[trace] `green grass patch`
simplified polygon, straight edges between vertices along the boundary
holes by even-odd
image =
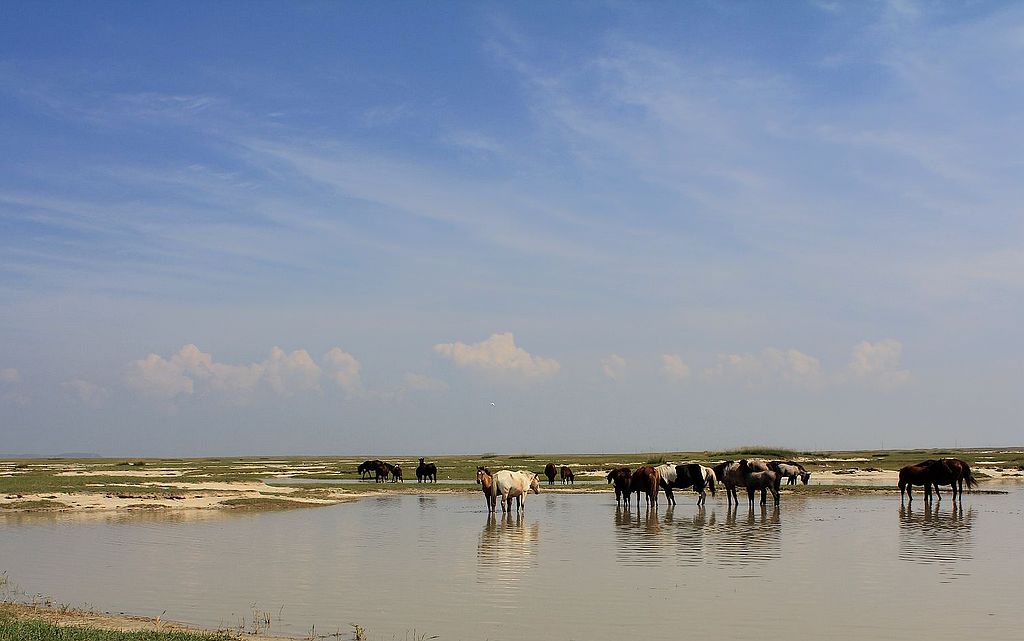
[[[221,505],[239,509],[267,510],[276,509],[288,509],[298,507],[308,507],[314,504],[304,502],[278,498],[262,497],[256,498],[242,498],[228,499],[220,502]]]
[[[0,503],[0,510],[37,510],[58,509],[67,508],[68,506],[62,502],[43,499],[41,500],[34,500],[16,501],[8,503]]]
[[[0,641],[229,641],[239,638],[228,634],[196,632],[165,632],[147,631],[125,632],[105,630],[97,628],[83,627],[61,626],[36,619],[21,619],[0,610]]]

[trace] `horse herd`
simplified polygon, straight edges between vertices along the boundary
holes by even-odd
[[[385,482],[390,478],[392,482],[404,482],[403,472],[400,464],[391,464],[377,459],[373,460],[366,460],[357,467],[357,472],[363,480],[373,474],[376,482]],[[424,458],[420,458],[416,471],[417,482],[437,482],[437,472],[436,463],[424,463]]]
[[[728,505],[739,504],[738,488],[745,488],[749,504],[753,506],[756,494],[760,490],[760,504],[765,505],[770,491],[775,505],[779,504],[782,479],[795,486],[798,480],[807,485],[811,475],[799,462],[758,459],[743,459],[738,461],[728,460],[711,467],[695,463],[678,464],[642,465],[633,470],[626,466],[613,469],[606,474],[607,483],[614,485],[616,504],[629,507],[634,493],[639,510],[641,494],[645,496],[647,505],[657,507],[659,493],[663,490],[669,505],[675,505],[674,489],[692,489],[697,495],[697,505],[704,505],[707,491],[715,497],[717,482],[726,488]],[[962,499],[963,485],[973,488],[978,484],[968,465],[964,460],[948,458],[936,460],[928,460],[901,468],[899,472],[899,485],[902,500],[904,494],[912,501],[912,486],[923,485],[925,501],[931,501],[932,490],[940,501],[939,485],[948,485],[952,488],[953,500]],[[487,467],[478,467],[476,479],[486,497],[488,512],[495,512],[499,495],[503,512],[511,511],[514,497],[517,511],[525,509],[526,496],[530,493],[539,494],[539,475],[529,471],[500,470],[492,474]],[[378,460],[366,460],[356,470],[364,479],[373,474],[377,482],[404,481],[401,467]],[[556,467],[554,463],[548,463],[543,472],[551,485],[560,474],[562,484],[574,484],[574,472],[567,466]],[[418,482],[436,482],[437,468],[435,463],[426,463],[420,457],[416,472]]]

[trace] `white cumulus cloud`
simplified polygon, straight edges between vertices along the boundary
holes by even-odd
[[[335,382],[341,389],[350,394],[354,394],[360,392],[362,388],[361,369],[361,364],[354,356],[335,346],[324,355],[323,359],[329,378]]]
[[[445,381],[421,374],[411,373],[407,373],[404,378],[404,385],[405,389],[416,391],[431,392],[443,392],[449,390],[449,385]]]
[[[691,369],[689,365],[685,363],[679,355],[673,354],[663,354],[661,357],[662,367],[662,371],[668,379],[675,381],[683,381],[688,379],[691,374]]]
[[[492,372],[513,374],[529,379],[542,379],[551,377],[559,371],[560,365],[557,360],[535,356],[515,345],[513,334],[509,332],[501,334],[494,334],[485,340],[474,344],[467,344],[460,342],[436,344],[433,348],[436,353],[451,360],[460,367]]]
[[[601,369],[605,376],[614,380],[621,380],[625,372],[626,364],[626,360],[622,357],[616,354],[611,354],[601,360]]]
[[[320,368],[305,350],[296,350],[289,353],[278,347],[273,348],[268,359],[261,362],[248,364],[233,364],[216,362],[209,353],[202,352],[195,344],[189,344],[167,359],[152,353],[144,359],[135,361],[129,365],[126,381],[129,386],[151,396],[166,399],[172,399],[182,395],[192,395],[200,388],[222,393],[236,400],[248,400],[258,388],[264,387],[281,395],[288,396],[301,392],[319,390]]]
[[[73,379],[62,384],[64,388],[70,390],[79,401],[88,406],[94,408],[101,407],[109,395],[108,391],[104,388],[91,382],[80,379]]]
[[[794,349],[767,348],[759,354],[744,353],[736,354],[719,354],[715,366],[704,370],[702,377],[706,380],[737,380],[752,384],[762,383],[779,380],[801,386],[814,388],[824,384],[825,379],[819,359]]]
[[[900,369],[903,347],[900,342],[894,339],[887,339],[873,343],[866,341],[862,341],[853,348],[848,368],[849,373],[856,379],[873,382],[885,388],[894,388],[904,384],[910,380],[910,370]]]

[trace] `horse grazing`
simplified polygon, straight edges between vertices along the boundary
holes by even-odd
[[[493,474],[492,496],[496,499],[501,494],[503,513],[511,510],[511,498],[517,498],[517,512],[521,509],[525,512],[525,505],[526,495],[531,491],[535,494],[539,494],[539,484],[538,477],[534,472],[501,470]]]
[[[786,479],[788,485],[796,485],[798,477],[806,485],[809,479],[810,475],[803,466],[795,462],[775,461],[771,461],[768,466],[782,478]]]
[[[557,473],[555,463],[548,463],[544,469],[544,473],[548,480],[549,485],[553,484]]]
[[[779,487],[779,477],[777,473],[771,470],[755,471],[748,460],[744,459],[739,462],[739,469],[747,489],[749,505],[753,508],[755,491],[761,489],[761,505],[766,505],[766,493],[769,489],[773,496],[774,504],[778,507],[780,500]]]
[[[359,473],[362,479],[366,479],[367,474],[375,472],[378,464],[383,462],[379,460],[366,460],[357,467],[357,473]]]
[[[571,469],[567,466],[561,466],[560,471],[560,475],[562,484],[569,484],[574,485],[574,474]]]
[[[606,477],[608,483],[614,483],[614,488],[617,506],[620,504],[620,499],[624,500],[628,509],[630,500],[631,470],[627,467],[621,467],[609,471]]]
[[[656,509],[657,507],[658,498],[660,483],[660,475],[657,469],[650,465],[643,465],[633,472],[630,479],[629,494],[631,496],[633,492],[637,492],[637,508],[639,511],[640,497],[640,492],[646,493],[646,503],[649,507],[653,504]]]
[[[436,483],[436,477],[437,471],[436,464],[432,463],[425,463],[423,458],[421,456],[416,470],[417,482],[428,482],[428,481]]]
[[[482,490],[486,500],[489,514],[495,512],[496,505],[495,504],[496,498],[493,491],[493,478],[489,470],[485,467],[478,466],[476,479]]]
[[[680,465],[664,464],[655,468],[659,474],[659,483],[665,494],[670,505],[676,504],[672,490],[692,487],[698,494],[697,505],[703,505],[705,496],[705,475],[701,466],[697,464],[686,464]]]

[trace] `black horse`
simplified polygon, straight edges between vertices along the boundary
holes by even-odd
[[[419,464],[416,470],[417,482],[436,482],[437,468],[435,463],[425,463],[423,458],[419,458]]]
[[[376,460],[366,460],[357,467],[357,473],[359,473],[362,479],[366,479],[368,474],[375,473],[379,465],[383,463],[382,461],[374,459]]]

